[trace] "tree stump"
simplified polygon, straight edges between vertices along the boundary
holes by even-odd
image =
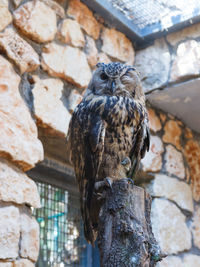
[[[121,179],[113,182],[111,189],[106,189],[105,198],[100,210],[99,217],[98,243],[100,254],[100,259],[101,267],[134,267],[138,266],[143,267],[150,267],[155,266],[156,261],[161,260],[162,256],[158,245],[153,235],[152,231],[150,218],[151,200],[150,196],[144,189],[134,185],[127,180],[129,179]]]

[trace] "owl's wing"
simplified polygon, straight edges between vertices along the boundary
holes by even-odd
[[[104,141],[106,125],[104,121],[96,114],[92,114],[90,111],[87,115],[87,110],[79,110],[73,113],[70,125],[70,140],[71,145],[72,161],[74,165],[75,173],[79,188],[80,196],[81,211],[84,223],[84,228],[85,236],[88,241],[93,244],[95,240],[95,232],[94,232],[90,214],[91,202],[93,195],[94,185],[97,178],[98,171],[102,160],[102,156],[104,148]]]
[[[144,158],[145,155],[148,150],[149,152],[150,144],[150,130],[149,130],[147,114],[144,116],[146,116],[144,120],[136,134],[133,141],[133,146],[131,150],[130,156],[131,162],[131,169],[129,173],[129,176],[133,179],[138,170],[141,159]]]
[[[143,132],[143,145],[141,149],[141,159],[144,158],[144,157],[147,151],[148,152],[150,148],[150,130],[148,124],[146,126],[146,124],[142,127],[144,127]]]

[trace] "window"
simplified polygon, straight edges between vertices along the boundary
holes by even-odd
[[[83,232],[83,223],[81,217],[79,206],[79,196],[76,188],[77,188],[75,183],[73,188],[71,181],[71,185],[67,181],[66,172],[62,180],[62,173],[52,172],[50,168],[42,169],[41,166],[39,166],[29,172],[29,176],[35,180],[38,187],[42,208],[33,210],[40,227],[40,251],[38,260],[36,266],[39,267],[99,267],[99,256],[97,247],[94,248],[86,242]]]
[[[80,212],[78,208],[77,201],[76,199],[72,199],[68,191],[54,186],[37,182],[40,195],[42,208],[36,210],[35,213],[38,222],[40,226],[40,253],[38,261],[38,267],[45,267],[58,266],[62,267],[67,266],[73,267],[84,266],[87,245],[86,244],[82,232],[82,223],[80,217]]]

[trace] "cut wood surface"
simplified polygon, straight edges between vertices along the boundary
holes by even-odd
[[[100,254],[101,267],[132,267],[136,266],[145,267],[150,267],[155,266],[156,261],[161,260],[162,256],[158,245],[153,235],[152,231],[150,218],[151,198],[149,194],[142,188],[134,185],[127,179],[120,179],[112,183],[112,189],[106,189],[105,200],[101,208],[99,216],[98,243]]]

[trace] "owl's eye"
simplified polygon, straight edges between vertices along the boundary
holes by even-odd
[[[107,80],[108,78],[108,77],[103,71],[100,75],[100,78],[103,80]]]

